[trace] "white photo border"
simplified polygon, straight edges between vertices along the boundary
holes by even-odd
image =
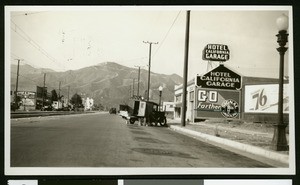
[[[196,175],[219,174],[229,175],[236,174],[251,174],[268,175],[272,174],[281,175],[291,175],[295,174],[295,135],[294,94],[294,80],[293,35],[293,17],[292,6],[162,6],[152,6],[148,7],[142,6],[6,6],[5,9],[5,122],[4,126],[5,142],[5,163],[5,175],[104,175],[158,175]],[[290,97],[289,124],[290,131],[289,140],[290,147],[289,158],[289,168],[149,168],[141,168],[137,167],[125,168],[116,168],[100,167],[94,168],[78,167],[74,168],[54,167],[10,167],[10,134],[11,130],[10,125],[10,68],[11,54],[10,50],[11,46],[10,39],[10,13],[13,11],[52,11],[50,10],[71,11],[76,11],[99,10],[103,11],[116,10],[120,11],[127,10],[137,11],[160,10],[173,10],[222,11],[249,11],[253,10],[258,11],[289,11],[289,40],[288,44],[289,52],[289,71],[290,79],[289,84],[291,84],[289,88]]]

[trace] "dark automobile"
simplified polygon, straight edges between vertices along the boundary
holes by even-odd
[[[110,114],[116,114],[117,113],[116,108],[111,108],[109,111]]]
[[[54,108],[50,105],[47,105],[43,107],[42,106],[41,111],[52,111],[53,109]]]
[[[130,114],[130,116],[129,123],[134,124],[135,121],[140,121],[138,122],[142,125],[154,126],[152,125],[159,126],[157,125],[163,126],[167,126],[167,120],[165,114],[165,112],[160,110],[158,104],[154,102],[149,101],[145,101],[135,100],[134,103],[134,108],[132,114]]]

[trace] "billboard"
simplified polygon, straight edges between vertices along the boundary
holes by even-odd
[[[278,84],[266,84],[262,85],[246,85],[245,88],[245,97],[244,101],[245,101],[244,105],[245,113],[278,113]],[[289,112],[289,107],[288,84],[284,84],[283,99],[283,110],[284,114]]]
[[[36,94],[35,92],[23,91],[18,91],[17,94],[17,96],[19,96],[21,100],[20,102],[22,106],[31,107],[35,107],[36,101]]]
[[[167,112],[174,112],[175,104],[174,102],[163,102],[163,106],[162,104],[163,108],[162,110],[166,111]]]
[[[43,98],[43,92],[44,94],[45,99],[47,96],[47,87],[45,87],[35,86],[37,87],[36,90],[37,88],[36,93],[36,97],[39,98]]]
[[[219,89],[210,89],[198,88],[196,92],[197,92],[196,97],[196,105],[195,109],[196,113],[196,118],[239,118],[240,116],[240,91],[231,91]]]

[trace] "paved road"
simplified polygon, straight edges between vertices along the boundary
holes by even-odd
[[[14,167],[271,167],[262,163],[239,155],[175,132],[165,127],[149,127],[134,125],[127,125],[124,120],[117,115],[112,115],[105,113],[98,114],[76,115],[20,119],[11,121],[11,166]]]

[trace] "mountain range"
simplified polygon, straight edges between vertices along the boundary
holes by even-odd
[[[70,98],[76,93],[84,97],[93,98],[96,104],[101,104],[107,108],[114,107],[118,107],[119,104],[128,104],[132,94],[137,95],[138,83],[138,68],[132,68],[121,65],[114,62],[105,62],[94,66],[91,66],[76,70],[71,70],[63,72],[57,72],[50,69],[42,68],[35,68],[26,64],[20,65],[19,70],[18,91],[32,91],[36,92],[36,86],[43,86],[44,80],[44,74],[46,74],[45,79],[45,85],[50,93],[54,88],[59,93],[59,83],[60,85],[60,94]],[[159,102],[159,92],[158,90],[159,86],[163,86],[162,97],[162,101],[174,101],[174,86],[182,83],[182,77],[176,74],[168,75],[155,73],[151,72],[150,83],[150,101]],[[146,97],[146,93],[148,81],[148,70],[141,69],[140,72],[139,95]],[[15,91],[16,85],[17,65],[11,65],[11,90]],[[133,82],[134,84],[134,90],[133,87]]]

